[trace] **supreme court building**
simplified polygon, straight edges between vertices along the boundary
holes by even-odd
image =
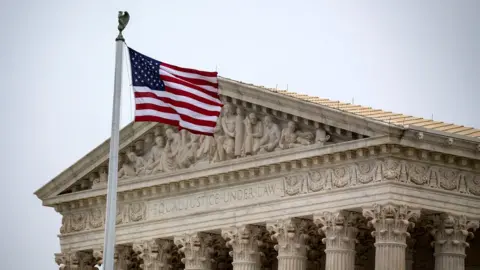
[[[116,269],[229,270],[447,270],[480,269],[480,155],[480,130],[313,97],[259,87],[220,77],[220,91],[224,106],[214,137],[199,136],[156,123],[132,123],[121,130],[115,262]],[[61,249],[53,257],[62,270],[89,270],[102,260],[108,169],[109,141],[106,141],[45,185],[35,193],[46,206],[54,208],[63,218],[59,228]]]

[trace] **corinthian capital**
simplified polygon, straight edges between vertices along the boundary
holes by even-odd
[[[142,270],[143,269],[147,270],[152,269],[162,269],[167,266],[172,246],[172,242],[167,240],[158,239],[155,240],[136,242],[133,245],[133,250],[137,255],[139,259],[143,260]]]
[[[331,248],[339,248],[343,249],[354,250],[355,248],[356,239],[355,238],[358,231],[356,227],[358,220],[361,219],[361,215],[358,213],[349,211],[341,210],[343,211],[329,212],[324,212],[320,214],[314,215],[314,221],[318,226],[322,226],[319,232],[324,234],[326,236],[321,241]]]
[[[363,214],[369,221],[369,225],[373,226],[376,231],[372,233],[377,240],[388,239],[394,240],[396,239],[405,241],[405,237],[410,235],[407,231],[409,228],[414,226],[414,222],[420,217],[420,210],[416,209],[412,209],[405,205],[397,205],[390,203],[381,205],[379,204],[374,204],[373,208],[368,208],[363,210]]]
[[[226,241],[227,246],[232,247],[234,250],[241,245],[257,245],[257,242],[259,235],[261,229],[257,226],[251,225],[243,225],[227,228],[222,230],[222,236]]]
[[[180,252],[185,254],[185,258],[182,259],[182,261],[185,265],[185,269],[209,269],[211,264],[211,255],[213,251],[211,247],[207,243],[209,240],[209,235],[205,233],[192,233],[174,237],[174,244],[178,246]]]
[[[450,249],[451,248],[457,247],[463,250],[464,247],[468,247],[469,245],[466,241],[468,237],[473,238],[473,231],[479,228],[479,222],[476,220],[468,220],[467,216],[459,215],[455,215],[447,213],[441,213],[433,216],[434,224],[434,228],[431,232],[435,239],[434,243],[436,248],[445,247],[443,248],[448,248],[447,245],[451,245]]]
[[[272,235],[272,240],[277,240],[278,244],[274,247],[278,251],[300,252],[304,254],[306,252],[304,242],[307,236],[305,233],[306,222],[300,219],[294,218],[289,218],[285,219],[279,220],[267,223],[267,229]]]
[[[67,266],[69,261],[67,255],[63,253],[55,253],[55,261],[57,265],[58,265],[60,270],[66,269]]]

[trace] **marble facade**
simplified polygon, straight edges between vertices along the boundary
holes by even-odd
[[[346,113],[253,86],[223,79],[220,86],[224,106],[214,137],[200,136],[155,123],[134,123],[121,130],[121,155],[118,186],[116,269],[257,270],[401,270],[480,269],[480,239],[480,138],[380,122]],[[63,216],[59,235],[61,250],[54,258],[60,269],[91,269],[102,262],[102,246],[104,229],[106,186],[108,171],[108,143],[107,141],[36,192],[45,206],[52,207]]]

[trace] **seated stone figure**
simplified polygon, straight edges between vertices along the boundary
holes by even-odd
[[[129,151],[126,155],[126,159],[118,173],[118,178],[126,178],[130,177],[143,175],[145,172],[145,167],[146,163],[144,159],[141,157],[136,155],[133,151]]]
[[[275,122],[274,124],[272,117],[268,115],[264,117],[264,134],[262,138],[259,143],[259,152],[261,153],[266,152],[270,152],[274,151],[277,147],[280,139],[281,133],[279,127]]]
[[[279,147],[282,149],[286,149],[293,148],[299,146],[305,145],[309,145],[313,139],[313,134],[309,132],[304,132],[297,130],[296,125],[296,123],[292,121],[287,122],[287,127],[282,130],[281,136],[279,142]]]
[[[150,153],[149,159],[146,166],[146,173],[149,174],[163,171],[162,163],[161,162],[161,158],[164,151],[164,137],[159,135],[155,137],[155,145],[153,145],[151,150]]]
[[[200,136],[192,133],[189,133],[190,140],[184,145],[182,147],[179,151],[179,152],[177,156],[177,166],[180,168],[187,168],[195,164],[197,156],[197,152],[200,146],[199,137]]]

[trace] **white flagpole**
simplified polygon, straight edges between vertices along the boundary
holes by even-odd
[[[123,59],[124,38],[122,32],[128,23],[129,19],[129,15],[128,12],[119,12],[118,19],[119,24],[118,27],[119,33],[116,39],[116,54],[113,103],[112,120],[110,144],[110,148],[108,174],[108,182],[106,208],[105,235],[104,239],[103,262],[103,270],[114,270],[114,262],[115,240],[116,235],[115,231],[116,219],[117,193],[118,162],[119,148],[119,132],[121,92]]]

